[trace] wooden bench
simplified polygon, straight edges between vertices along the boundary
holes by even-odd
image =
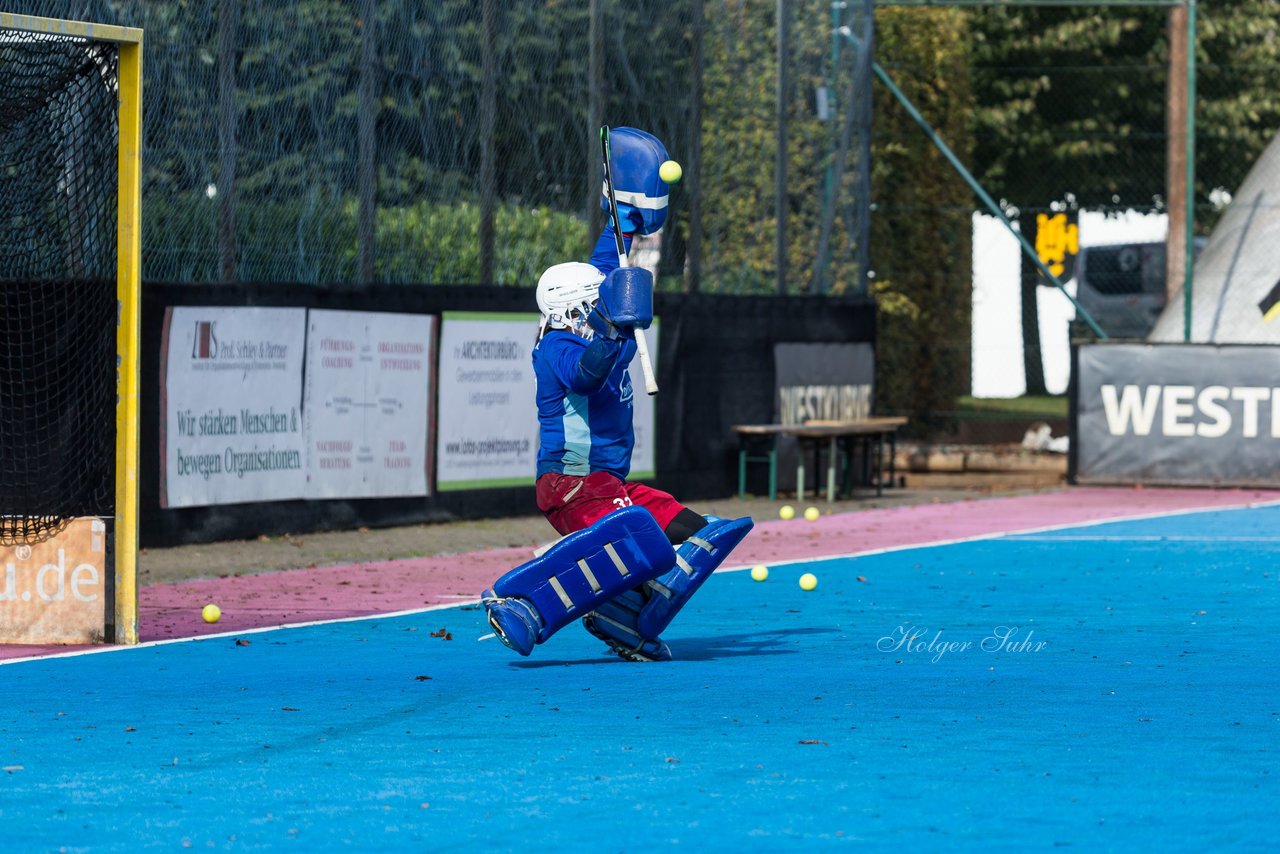
[[[768,462],[768,492],[770,500],[775,500],[777,492],[777,438],[786,428],[781,425],[736,425],[731,428],[737,435],[739,442],[738,467],[739,483],[739,498],[745,498],[746,471],[748,462]]]
[[[863,467],[861,482],[875,485],[877,496],[881,495],[884,484],[885,444],[889,445],[888,462],[890,485],[896,482],[896,431],[909,421],[904,417],[889,416],[837,421],[809,421],[802,425],[736,425],[732,427],[739,439],[739,497],[745,497],[746,467],[750,461],[764,461],[769,463],[769,498],[775,501],[777,492],[777,438],[784,435],[794,437],[799,444],[797,464],[797,501],[803,500],[805,492],[805,464],[807,452],[812,451],[816,470],[821,449],[825,443],[828,453],[827,480],[827,502],[834,502],[836,495],[837,471],[843,444],[849,464],[846,468],[844,480],[846,488],[852,488],[853,444],[861,444]]]

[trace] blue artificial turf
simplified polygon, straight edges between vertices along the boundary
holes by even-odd
[[[675,845],[740,852],[857,843],[911,850],[1075,847],[1080,850],[1266,846],[1274,837],[1280,731],[1280,507],[1191,514],[773,568],[763,584],[741,572],[716,575],[666,634],[677,661],[643,666],[614,660],[575,624],[523,660],[493,640],[476,642],[487,627],[475,606],[0,666],[0,768],[0,813],[8,850],[135,850],[143,847],[455,850],[567,848],[650,852]],[[806,570],[819,575],[819,589],[803,593],[795,581]],[[1001,627],[1017,630],[997,652]]]

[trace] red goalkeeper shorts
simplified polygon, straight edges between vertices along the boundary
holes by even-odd
[[[642,484],[625,482],[606,472],[597,472],[584,476],[548,473],[539,478],[536,485],[536,504],[559,534],[564,535],[586,528],[612,511],[631,506],[642,506],[650,512],[663,530],[685,507],[669,494]]]

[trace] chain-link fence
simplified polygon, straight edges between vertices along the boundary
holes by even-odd
[[[1186,260],[1186,198],[1178,185],[1187,179],[1187,129],[1194,125],[1191,254],[1207,249],[1219,220],[1280,125],[1280,98],[1266,81],[1280,63],[1279,26],[1262,5],[1243,1],[1200,6],[1191,50],[1188,8],[1164,3],[1118,2],[1104,8],[973,5],[957,21],[969,43],[967,70],[973,101],[972,137],[966,141],[962,127],[944,133],[999,204],[999,218],[984,210],[973,219],[973,271],[959,271],[943,291],[955,297],[972,280],[972,364],[948,379],[954,387],[967,379],[975,396],[1062,395],[1068,387],[1071,337],[1146,338],[1157,324],[1183,332],[1180,295]],[[877,60],[903,82],[925,77],[920,109],[931,122],[946,122],[945,113],[928,109],[929,93],[953,88],[958,79],[897,62],[884,37],[898,14],[917,15],[924,10],[880,9]],[[982,424],[990,415],[979,402],[963,402],[950,417],[940,405],[908,406],[961,435],[996,436]],[[1078,302],[1079,308],[1049,283],[1005,226],[1007,220],[1030,243]],[[876,168],[894,148],[884,134],[895,108],[877,94],[875,136]],[[1055,416],[1065,430],[1065,401],[1046,399],[1012,419],[1023,424]],[[1188,317],[1197,330],[1211,325],[1205,312],[1221,312],[1198,294]],[[875,220],[904,221],[890,214],[877,170]],[[872,237],[875,272],[884,279],[888,242]],[[977,206],[970,195],[961,201],[957,218]],[[936,366],[936,354],[917,363],[917,371]],[[920,309],[916,301],[897,299],[907,312]],[[908,351],[915,343],[915,329],[900,345]],[[1017,438],[1010,428],[1001,437]]]
[[[862,8],[841,12],[830,4],[706,0],[554,3],[543,0],[443,0],[427,4],[382,0],[301,0],[287,4],[252,4],[231,0],[186,3],[131,0],[32,0],[22,13],[140,26],[146,32],[143,272],[146,280],[336,283],[471,283],[527,285],[549,264],[585,255],[600,220],[597,130],[601,123],[642,127],[663,139],[688,176],[673,196],[673,217],[660,242],[661,287],[751,293],[858,290],[860,268],[848,247],[859,242],[859,189],[852,179],[836,194],[833,161],[839,148],[845,175],[856,175],[860,139],[856,127],[842,135],[840,99],[850,98],[853,63],[832,30],[856,20]],[[777,74],[781,26],[784,75]]]
[[[1163,304],[1170,120],[1170,62],[1166,54],[1170,29],[1167,9],[1135,6],[1111,9],[1112,26],[1086,29],[1086,9],[991,10],[971,15],[970,25],[980,44],[972,66],[979,109],[974,159],[986,167],[985,179],[1000,188],[1004,213],[1081,304],[1107,336],[1142,337]],[[1067,384],[1069,335],[1092,333],[1071,303],[1009,236],[987,227],[975,251],[975,390],[1001,395],[1063,393]],[[1020,328],[1017,336],[997,334],[1001,327]],[[1119,243],[1134,244],[1122,250],[1110,248]]]
[[[1053,223],[1056,247],[1079,246],[1093,289],[1112,299],[1099,321],[1152,319],[1134,289],[1163,305],[1163,243],[1171,149],[1171,11],[1159,1],[1102,7],[879,5],[863,0],[438,0],[299,0],[289,3],[29,0],[17,12],[139,26],[145,30],[143,275],[147,281],[530,285],[549,264],[584,257],[599,225],[599,124],[641,126],[661,137],[687,176],[673,191],[670,224],[647,248],[663,289],[732,293],[874,296],[881,307],[877,409],[952,419],[964,394],[1061,393],[1071,305],[1019,257],[1012,237],[997,246],[975,222],[976,195],[871,72],[872,56],[1033,243],[1039,219],[1074,214],[1078,232]],[[1222,192],[1237,186],[1280,118],[1273,86],[1275,23],[1257,14],[1265,0],[1235,0],[1201,9],[1198,76],[1197,220],[1207,226]],[[1131,211],[1156,218],[1153,232],[1123,230]],[[1142,243],[1131,252],[1082,254],[1089,246]],[[997,285],[983,285],[984,264],[998,256]],[[979,378],[989,361],[1001,382]]]
[[[1186,179],[1187,100],[1194,103],[1193,253],[1199,252],[1236,188],[1280,125],[1280,100],[1265,79],[1280,63],[1276,22],[1257,5],[1243,0],[1202,9],[1191,52],[1188,9],[1164,3],[1115,3],[1104,9],[957,3],[966,9],[877,8],[875,60],[908,96],[901,104],[877,85],[872,158],[875,171],[871,266],[882,318],[878,405],[924,418],[932,435],[1014,439],[1035,420],[1054,420],[1054,431],[1065,430],[1066,401],[1047,399],[1068,389],[1071,336],[1145,338],[1180,290],[1185,266],[1187,201],[1178,184]],[[939,154],[912,146],[930,132],[946,143],[994,198],[989,209],[947,169],[938,171]],[[983,397],[1040,396],[993,429],[991,411],[965,393]],[[1029,243],[1077,302],[1058,291],[1018,244]],[[929,130],[907,117],[917,107]],[[1206,304],[1199,298],[1189,316]]]

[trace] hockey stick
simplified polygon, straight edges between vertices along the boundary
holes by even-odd
[[[629,260],[626,251],[611,174],[611,160],[608,124],[600,128],[600,133],[604,173],[604,181],[610,208],[610,216],[614,231],[620,267],[630,267]],[[635,328],[634,333],[646,390],[649,395],[654,395],[659,391],[651,361],[645,329]]]

